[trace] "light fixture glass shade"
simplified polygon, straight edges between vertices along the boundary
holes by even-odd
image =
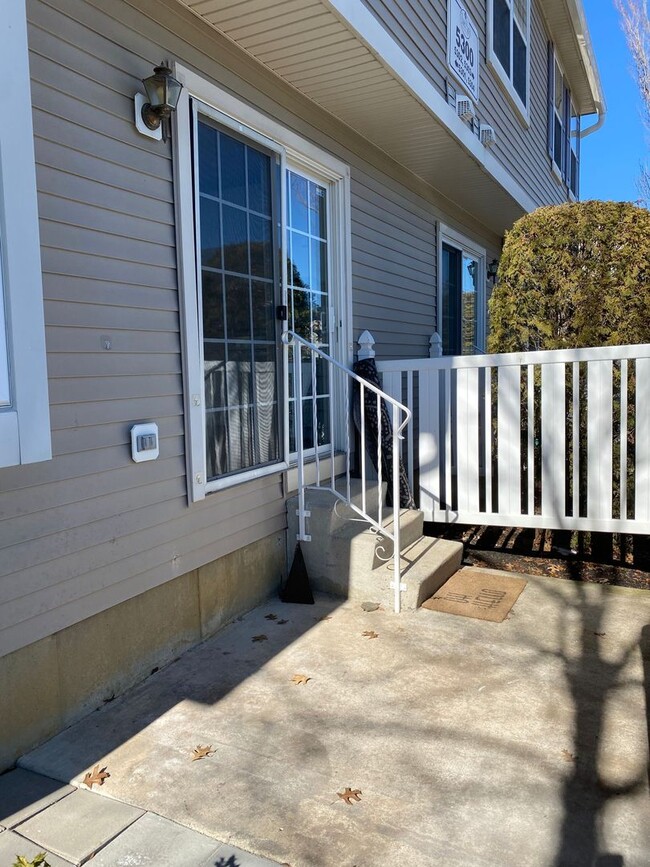
[[[149,102],[152,108],[166,114],[176,109],[182,88],[182,84],[173,77],[171,69],[164,65],[154,67],[154,74],[143,81]]]
[[[153,131],[159,129],[162,122],[162,137],[166,142],[169,132],[169,119],[172,112],[176,109],[182,88],[182,84],[172,76],[172,71],[165,63],[154,68],[154,74],[143,80],[143,84],[146,90],[148,102],[143,105],[141,111],[141,118],[146,128]]]

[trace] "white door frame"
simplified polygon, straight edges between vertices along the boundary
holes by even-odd
[[[487,325],[486,259],[487,259],[486,249],[461,233],[442,223],[438,223],[437,256],[437,289],[436,330],[442,336],[441,324],[442,320],[442,247],[444,243],[476,259],[478,263],[477,296],[477,334],[478,348],[485,353]]]

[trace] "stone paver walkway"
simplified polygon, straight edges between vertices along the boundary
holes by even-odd
[[[45,852],[50,867],[68,867],[92,862],[93,867],[135,867],[140,864],[161,867],[272,867],[278,863],[251,854],[154,814],[92,792],[64,785],[47,777],[18,768],[0,776],[0,867],[11,867],[19,854],[31,860],[40,852]]]

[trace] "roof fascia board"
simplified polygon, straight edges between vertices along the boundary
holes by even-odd
[[[411,59],[370,11],[360,0],[322,0],[356,36],[423,106],[433,116],[442,124],[493,180],[501,186],[524,211],[530,212],[538,206],[524,189],[483,145]]]

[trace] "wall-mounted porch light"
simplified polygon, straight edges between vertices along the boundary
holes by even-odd
[[[487,266],[487,276],[494,284],[497,276],[499,263],[497,259],[493,259]]]
[[[135,103],[136,127],[142,134],[166,141],[169,135],[168,126],[170,116],[177,106],[182,88],[182,84],[173,77],[171,68],[164,63],[154,68],[154,74],[144,79],[143,82],[147,95],[146,99],[142,94],[136,94]]]

